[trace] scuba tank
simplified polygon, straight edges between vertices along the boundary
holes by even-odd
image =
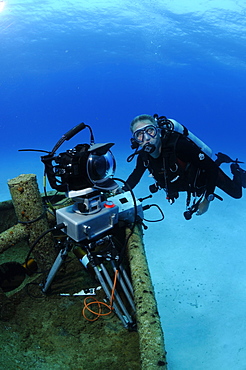
[[[212,156],[212,150],[201,140],[197,137],[184,126],[175,120],[173,119],[168,119],[164,116],[158,117],[157,113],[156,115],[155,113],[154,117],[158,124],[158,125],[162,131],[165,131],[162,133],[171,132],[175,132],[180,133],[180,134],[185,136],[200,148],[200,150],[211,158]]]

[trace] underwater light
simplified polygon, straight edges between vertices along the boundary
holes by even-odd
[[[0,1],[0,12],[2,12],[5,6],[5,1],[1,0]]]

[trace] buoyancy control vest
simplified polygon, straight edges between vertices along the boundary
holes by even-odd
[[[168,119],[164,116],[158,117],[157,113],[156,115],[155,113],[154,117],[156,120],[160,129],[162,130],[162,136],[164,136],[164,131],[165,133],[170,132],[175,132],[179,133],[183,135],[193,142],[201,151],[210,157],[212,157],[212,150],[201,140],[190,131],[183,125],[173,119]]]
[[[154,118],[155,118],[162,133],[162,151],[164,174],[163,173],[165,186],[164,187],[168,201],[172,204],[179,195],[179,191],[187,191],[187,209],[190,203],[191,194],[196,197],[197,196],[202,197],[205,191],[205,184],[199,187],[196,181],[199,175],[199,170],[190,163],[184,163],[176,156],[176,144],[180,137],[184,137],[198,147],[200,151],[210,157],[212,157],[212,150],[201,140],[192,133],[184,126],[172,119],[168,119],[164,116],[159,117],[155,114]],[[158,191],[158,182],[155,186]],[[154,189],[153,185],[152,189]],[[201,197],[199,201],[201,201]]]

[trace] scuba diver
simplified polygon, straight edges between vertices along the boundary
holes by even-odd
[[[137,155],[137,162],[135,168],[126,181],[127,185],[132,189],[137,185],[147,168],[156,182],[150,186],[150,190],[153,194],[160,189],[164,189],[166,193],[166,197],[171,205],[179,196],[179,192],[187,191],[186,211],[183,216],[188,220],[191,219],[193,213],[200,215],[204,214],[208,209],[210,203],[215,197],[221,200],[223,199],[215,194],[215,188],[218,187],[233,198],[238,199],[242,197],[242,187],[246,188],[246,171],[240,168],[238,159],[233,160],[228,156],[219,152],[215,161],[211,159],[212,153],[211,149],[182,125],[172,119],[168,119],[164,116],[158,117],[157,113],[153,116],[147,115],[140,115],[134,118],[130,126],[133,136],[131,140],[133,149],[136,149],[134,153],[127,158],[128,163]],[[218,167],[223,163],[231,163],[230,167],[233,178],[232,180]],[[191,205],[191,197],[193,197],[193,202]]]

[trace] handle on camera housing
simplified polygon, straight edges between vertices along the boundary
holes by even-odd
[[[77,125],[65,133],[58,141],[55,145],[52,150],[48,155],[44,156],[41,157],[41,161],[44,163],[45,167],[45,174],[46,174],[50,184],[52,188],[62,192],[66,192],[68,189],[66,184],[59,184],[57,181],[56,175],[54,172],[54,168],[52,162],[53,161],[55,157],[55,153],[58,149],[64,142],[69,140],[73,137],[78,133],[87,127],[90,131],[91,137],[91,143],[94,143],[94,138],[92,130],[90,126],[85,124],[86,123],[82,122],[81,123]]]
[[[56,190],[62,192],[66,192],[68,189],[66,184],[58,184],[56,176],[54,172],[54,167],[52,163],[52,162],[54,159],[54,155],[47,155],[41,157],[41,160],[44,164],[45,168],[45,175],[47,175],[48,180],[51,187]]]

